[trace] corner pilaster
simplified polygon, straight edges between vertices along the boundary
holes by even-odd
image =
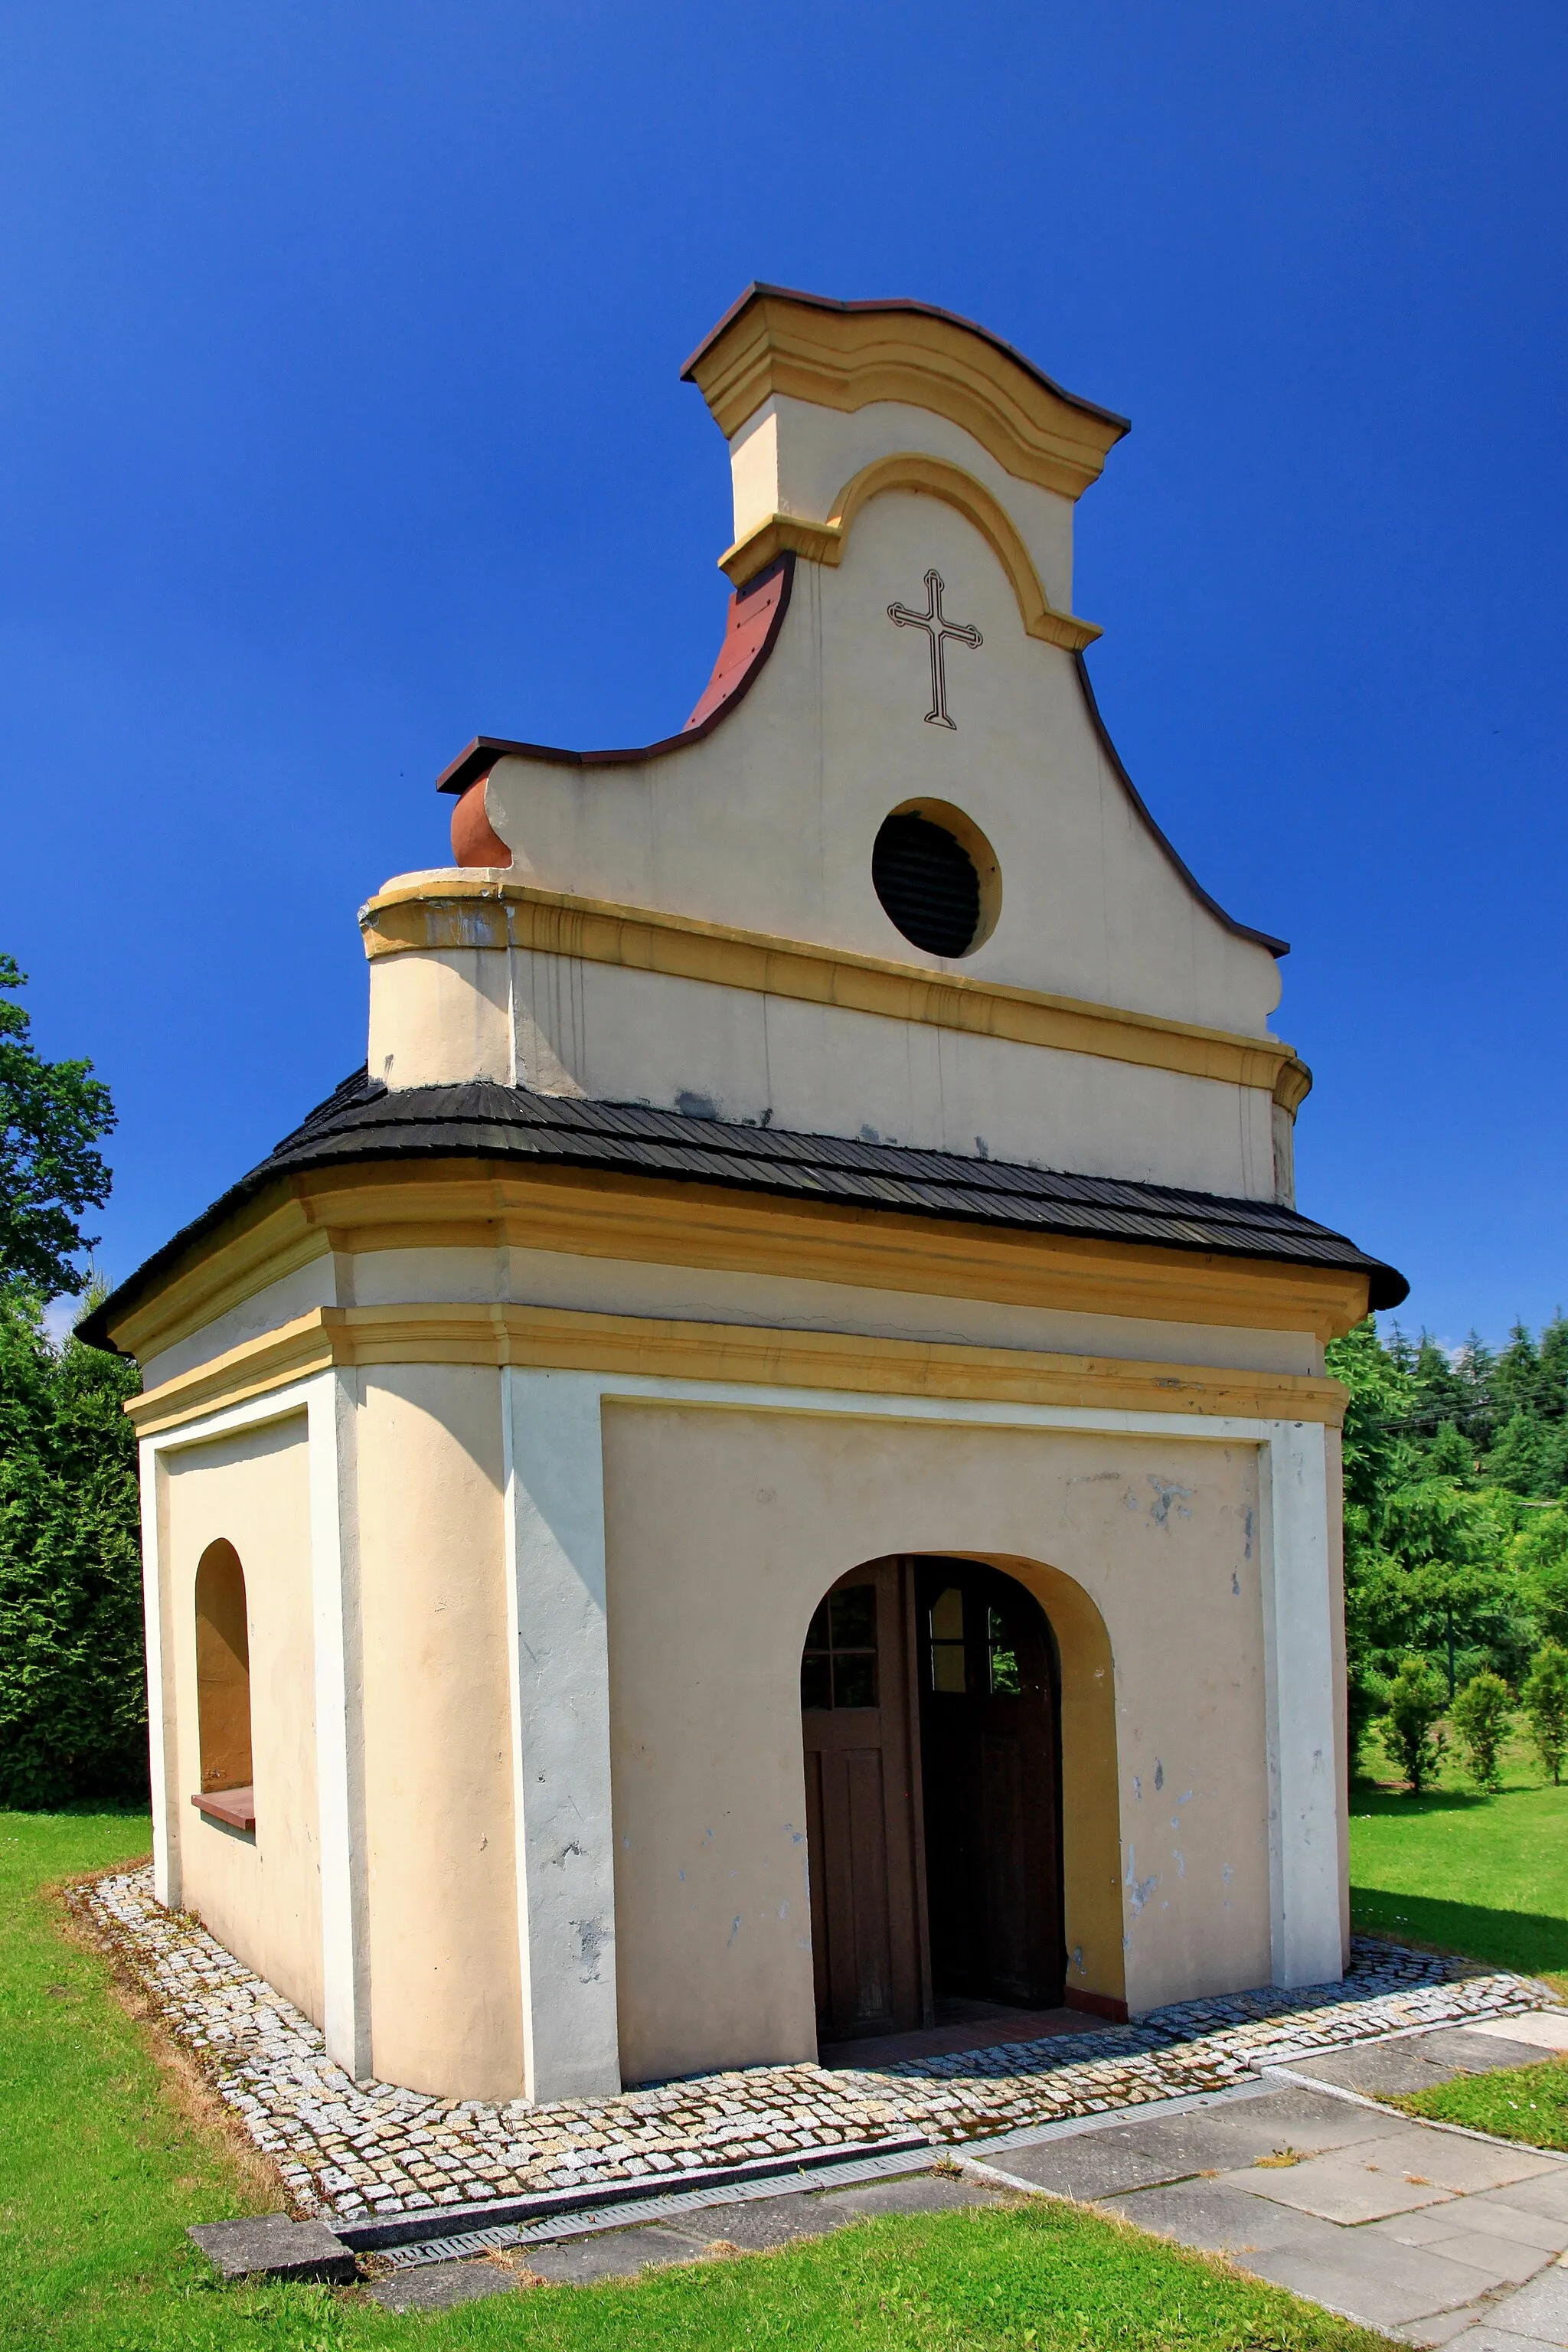
[[[534,2102],[611,2094],[620,2089],[616,1990],[601,1384],[596,1375],[507,1370],[502,1372],[509,1664],[526,2096]]]

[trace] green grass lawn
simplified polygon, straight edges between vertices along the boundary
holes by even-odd
[[[1489,1797],[1477,1792],[1450,1758],[1431,1791],[1417,1799],[1396,1790],[1374,1735],[1367,1743],[1366,1759],[1376,1777],[1352,1790],[1351,1863],[1352,1919],[1357,1929],[1468,1954],[1473,1958],[1555,1979],[1558,1990],[1568,1996],[1568,1785],[1552,1788],[1521,1741],[1513,1740],[1505,1752],[1502,1790]]]
[[[106,1964],[60,1936],[58,1908],[40,1892],[59,1880],[138,1855],[149,1842],[144,1816],[0,1814],[0,2343],[16,2352],[347,2352],[358,2346],[515,2347],[515,2352],[726,2352],[748,2345],[780,2352],[1371,2352],[1379,2339],[1280,2293],[1068,2205],[1040,2202],[921,2219],[879,2221],[768,2256],[725,2259],[593,2289],[532,2289],[433,2319],[392,2317],[355,2291],[221,2288],[184,2234],[187,2224],[278,2205],[247,2185],[220,2134],[194,2123],[166,2088],[142,2031],[114,1998]]]
[[[1480,2075],[1460,2076],[1438,2087],[1390,2101],[1412,2115],[1428,2116],[1547,2148],[1568,2150],[1568,2059],[1554,2056],[1540,2063]]]

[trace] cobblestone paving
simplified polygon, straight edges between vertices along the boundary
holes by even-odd
[[[375,2082],[357,2084],[327,2057],[321,2032],[273,1988],[234,1958],[192,1916],[162,1908],[147,1868],[73,1889],[69,1900],[134,1977],[280,2171],[300,2213],[341,2219],[499,2200],[640,2178],[670,2184],[748,2160],[919,2138],[936,2146],[1232,2084],[1263,2065],[1394,2030],[1520,2011],[1552,2000],[1546,1989],[1519,1976],[1479,1973],[1462,1963],[1358,1940],[1345,1983],[1287,1993],[1272,1990],[1173,2006],[1126,2026],[866,2070],[828,2071],[807,2063],[716,2074],[597,2099],[531,2105],[446,2101]]]

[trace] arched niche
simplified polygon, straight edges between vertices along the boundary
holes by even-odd
[[[197,1566],[195,1591],[197,1704],[202,1793],[250,1788],[253,1780],[248,1628],[245,1574],[235,1547],[225,1538],[207,1545]]]

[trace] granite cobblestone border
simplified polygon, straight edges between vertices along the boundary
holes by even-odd
[[[1383,2033],[1512,2013],[1553,2002],[1548,1988],[1514,1974],[1484,1971],[1462,1961],[1357,1939],[1345,1981],[1297,1991],[1272,1989],[1171,2006],[1126,2025],[868,2069],[827,2071],[813,2063],[747,2068],[637,2089],[608,2098],[537,2105],[445,2100],[375,2081],[356,2083],[327,2056],[321,2032],[274,1988],[231,1956],[195,1917],[159,1906],[147,1867],[77,1885],[66,1897],[79,1918],[110,1949],[282,2176],[300,2216],[347,2221],[637,2181],[694,2184],[715,2170],[841,2148],[858,2155],[915,2138],[936,2147],[1237,2084],[1269,2065]]]

